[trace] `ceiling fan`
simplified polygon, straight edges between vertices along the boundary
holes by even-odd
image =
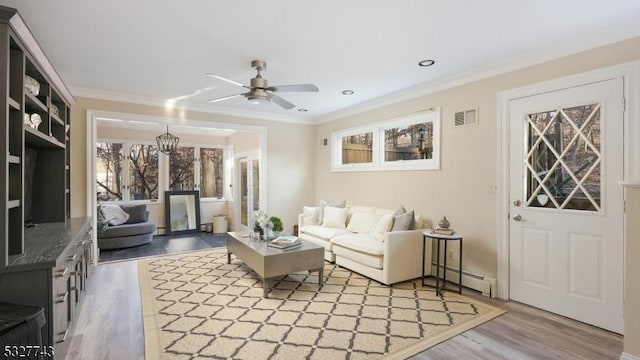
[[[261,76],[261,71],[266,70],[266,62],[259,60],[253,60],[250,66],[256,69],[257,74],[250,82],[250,86],[237,82],[215,74],[206,74],[209,76],[216,79],[224,81],[231,84],[249,89],[247,92],[230,95],[209,100],[212,103],[243,96],[250,102],[256,104],[267,103],[272,101],[283,108],[288,110],[295,107],[295,105],[274,93],[276,92],[319,92],[318,87],[312,84],[299,84],[272,86],[268,86],[267,80]]]

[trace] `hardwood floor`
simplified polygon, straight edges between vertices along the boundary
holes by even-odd
[[[474,297],[507,310],[506,314],[466,332],[413,357],[417,360],[436,359],[619,359],[622,349],[622,336],[518,303],[486,298],[476,292],[464,289],[465,295]],[[137,261],[124,261],[97,265],[92,274],[84,301],[79,311],[78,322],[70,339],[70,347],[67,359],[144,359],[144,339],[137,271]]]

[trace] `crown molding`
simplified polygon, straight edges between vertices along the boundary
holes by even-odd
[[[206,113],[225,116],[240,117],[262,120],[292,123],[303,124],[314,124],[311,120],[299,117],[280,115],[255,111],[251,111],[240,109],[233,109],[223,108],[212,105],[198,104],[184,102],[176,104],[175,108],[191,111]],[[164,108],[166,103],[166,99],[162,99],[144,96],[78,86],[70,86],[71,93],[76,97],[80,97],[111,101],[152,106]]]
[[[597,37],[593,37],[556,46],[532,53],[493,64],[487,67],[452,76],[447,77],[388,94],[345,108],[323,115],[314,118],[316,124],[326,123],[383,107],[392,105],[481,80],[515,71],[589,50],[638,37],[640,33],[639,29],[626,29],[614,34],[604,33]]]

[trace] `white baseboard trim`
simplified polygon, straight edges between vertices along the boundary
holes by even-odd
[[[620,360],[640,360],[640,357],[623,352],[620,357]]]
[[[481,292],[484,296],[493,297],[497,297],[497,282],[496,278],[489,277],[484,275],[471,273],[463,270],[462,275],[462,286]],[[451,282],[457,284],[459,279],[459,273],[458,269],[447,266],[446,279]],[[436,274],[436,264],[432,262],[431,274]],[[439,267],[443,268],[442,263]]]

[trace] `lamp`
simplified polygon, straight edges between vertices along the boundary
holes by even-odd
[[[249,92],[246,97],[248,101],[249,102],[253,104],[261,104],[268,103],[271,101],[271,97],[269,93],[262,89],[258,88],[254,89]]]
[[[173,135],[168,132],[168,124],[167,126],[167,132],[156,137],[156,141],[160,152],[167,154],[167,155],[176,151],[178,146],[179,140],[178,136]]]

